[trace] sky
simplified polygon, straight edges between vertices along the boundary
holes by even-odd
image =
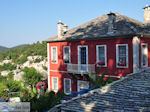
[[[11,47],[16,46],[22,44],[30,44],[38,41],[42,41],[45,40],[50,37],[57,34],[57,28],[56,26],[58,21],[60,20],[65,23],[71,28],[75,27],[101,15],[106,14],[110,12],[117,12],[143,22],[143,7],[147,5],[150,5],[150,0],[0,0],[0,45],[8,47]]]

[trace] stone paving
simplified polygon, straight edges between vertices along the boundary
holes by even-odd
[[[94,90],[82,96],[75,98],[60,105],[60,107],[59,107],[62,112],[150,112],[150,74],[149,70],[147,70],[140,73],[135,73],[137,74],[130,75],[123,79],[112,84],[106,86],[101,89]]]

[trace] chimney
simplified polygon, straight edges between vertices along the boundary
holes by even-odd
[[[150,5],[146,5],[143,9],[144,9],[144,23],[146,24],[150,24]]]
[[[64,35],[67,31],[68,30],[68,26],[59,20],[58,24],[57,22],[57,27],[58,39],[62,39]]]
[[[114,23],[116,19],[116,17],[115,13],[110,12],[108,15],[107,13],[108,17],[108,34],[114,33],[114,28],[115,30],[114,26]]]

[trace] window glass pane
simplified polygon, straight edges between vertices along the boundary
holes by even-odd
[[[57,78],[53,78],[53,90],[56,91],[58,90],[58,82]]]
[[[100,65],[105,65],[105,57],[106,59],[105,54],[105,47],[103,46],[99,46],[98,49],[98,60]]]
[[[118,65],[121,66],[126,66],[127,62],[126,64],[127,60],[126,54],[127,52],[126,51],[127,49],[125,45],[124,46],[122,45],[120,46],[118,46]]]
[[[81,64],[86,64],[86,47],[81,47],[80,50],[80,56]]]
[[[57,48],[56,47],[52,47],[51,52],[51,60],[54,64],[57,60]]]
[[[69,62],[70,58],[69,47],[64,47],[64,63],[71,63]]]
[[[65,93],[70,93],[71,91],[70,92],[71,88],[71,84],[69,79],[65,79]]]

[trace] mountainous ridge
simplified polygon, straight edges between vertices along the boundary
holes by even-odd
[[[0,52],[3,51],[7,50],[9,48],[2,46],[0,46]]]

